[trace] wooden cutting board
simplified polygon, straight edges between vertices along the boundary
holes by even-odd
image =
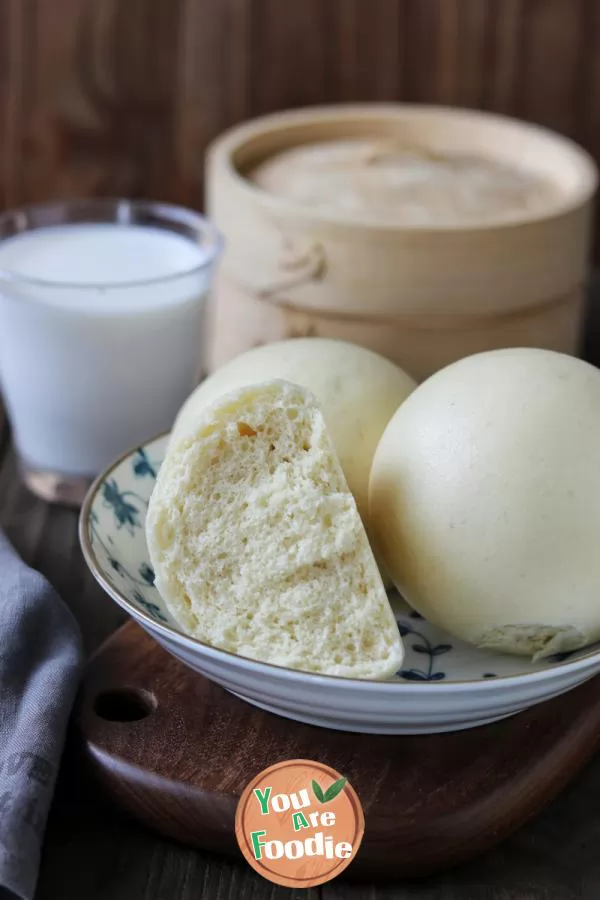
[[[83,686],[78,719],[86,757],[104,790],[124,809],[155,830],[194,846],[241,857],[233,834],[237,799],[252,776],[280,760],[307,758],[327,764],[347,776],[358,793],[365,811],[366,829],[360,851],[347,876],[377,879],[402,876],[421,876],[470,858],[503,839],[550,801],[582,767],[600,745],[600,678],[595,678],[571,692],[511,718],[480,728],[443,735],[407,736],[354,735],[296,723],[252,707],[188,669],[164,651],[132,621],[111,637],[91,661]]]

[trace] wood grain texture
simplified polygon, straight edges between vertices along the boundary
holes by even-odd
[[[557,129],[581,142],[600,161],[600,7],[595,0],[308,0],[299,3],[259,0],[0,0],[0,207],[58,197],[120,194],[169,200],[195,207],[202,205],[202,170],[205,147],[221,130],[244,119],[275,110],[325,102],[404,101],[466,105],[516,115]]]
[[[600,679],[595,679],[569,693],[515,716],[485,727],[443,735],[405,736],[351,735],[296,723],[257,709],[188,669],[131,621],[112,637],[92,660],[84,684],[79,720],[86,757],[104,792],[127,811],[161,833],[197,847],[239,857],[234,835],[235,809],[249,778],[280,760],[314,758],[347,776],[361,799],[367,824],[360,852],[348,872],[349,878],[368,877],[374,880],[426,875],[474,857],[506,837],[555,797],[600,746]]]

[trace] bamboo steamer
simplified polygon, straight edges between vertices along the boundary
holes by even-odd
[[[259,118],[227,132],[212,145],[207,156],[207,211],[225,238],[226,246],[210,307],[208,356],[211,370],[252,346],[286,338],[309,335],[344,339],[378,351],[421,380],[455,359],[480,351],[510,346],[537,346],[575,354],[578,349],[589,254],[592,200],[598,176],[592,159],[574,143],[542,128],[500,116],[465,110],[424,106],[367,106],[321,107]],[[520,214],[494,224],[442,227],[359,224],[317,212],[260,189],[245,176],[259,161],[297,145],[350,137],[371,137],[411,141],[449,153],[467,153],[532,168],[560,186],[560,197],[550,201],[542,214]]]

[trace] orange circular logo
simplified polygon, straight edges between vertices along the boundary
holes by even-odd
[[[237,808],[235,826],[237,841],[246,860],[263,877],[280,886],[308,888],[322,884],[336,877],[352,862],[358,851],[364,832],[364,814],[357,794],[344,776],[327,766],[317,762],[299,759],[281,762],[262,771],[245,788]]]

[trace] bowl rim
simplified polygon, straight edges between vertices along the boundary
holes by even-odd
[[[448,694],[454,687],[459,692],[475,691],[480,692],[493,691],[496,684],[501,683],[506,687],[551,680],[552,673],[564,674],[588,668],[594,661],[600,664],[600,645],[575,659],[556,663],[545,668],[513,675],[497,675],[493,678],[461,679],[417,683],[369,678],[363,679],[299,670],[243,656],[230,651],[218,648],[182,632],[168,623],[158,622],[147,613],[135,607],[127,597],[105,577],[103,568],[99,563],[89,535],[88,523],[91,509],[102,485],[113,472],[136,452],[149,447],[168,438],[170,431],[164,431],[126,450],[113,460],[93,481],[88,489],[81,508],[78,521],[78,534],[80,546],[85,562],[96,581],[111,598],[150,633],[157,632],[167,639],[194,651],[224,662],[232,658],[236,666],[296,683],[304,683],[308,681],[316,687],[336,684],[343,690],[355,690],[359,688],[388,692],[397,692],[400,688],[404,693],[415,694],[425,691],[429,694]]]

